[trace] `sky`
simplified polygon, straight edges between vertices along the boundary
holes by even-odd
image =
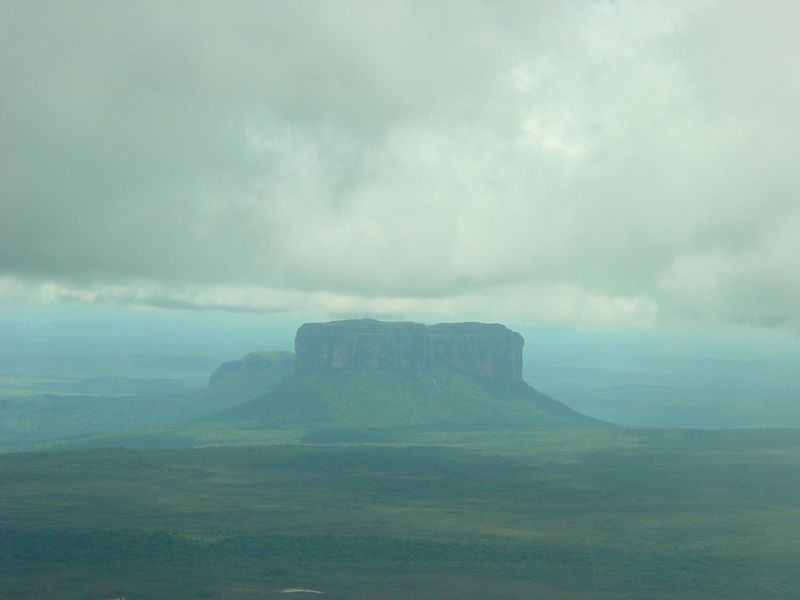
[[[367,316],[635,328],[750,328],[800,334],[800,168],[799,4],[793,0],[443,1],[80,1],[54,3],[0,0],[0,307],[76,305],[161,310],[213,309],[271,315]]]

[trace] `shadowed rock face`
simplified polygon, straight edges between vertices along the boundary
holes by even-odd
[[[469,323],[437,324],[428,328],[432,355],[460,371],[479,377],[512,381],[522,379],[522,349],[525,341],[521,335],[499,324]]]
[[[430,352],[426,327],[422,324],[407,322],[386,322],[366,319],[358,320],[303,324],[298,331],[295,343],[297,369],[320,368],[376,368],[426,370],[430,367]]]
[[[458,370],[477,377],[504,380],[521,380],[523,337],[499,324],[467,323],[443,324],[430,326],[409,322],[386,322],[367,319],[359,320],[304,324],[297,332],[295,344],[297,370],[322,368],[355,369],[371,368],[429,370],[435,362],[443,362]]]

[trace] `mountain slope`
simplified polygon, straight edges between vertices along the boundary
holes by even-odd
[[[609,426],[602,422],[580,414],[561,403],[540,393],[522,381],[501,381],[478,378],[438,363],[429,371],[374,369],[322,369],[297,372],[280,387],[262,397],[239,405],[219,414],[207,418],[206,422],[234,424],[241,427],[270,429],[291,428],[315,428],[439,426],[456,427],[493,426],[570,427]]]

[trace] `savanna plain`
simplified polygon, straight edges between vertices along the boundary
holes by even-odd
[[[292,589],[316,590],[331,598],[594,598],[611,599],[792,598],[800,584],[800,433],[789,430],[716,431],[574,430],[538,430],[405,433],[407,438],[384,444],[321,444],[287,443],[258,445],[183,449],[93,449],[0,455],[0,577],[3,598],[279,598]]]

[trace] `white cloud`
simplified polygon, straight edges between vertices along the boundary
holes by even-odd
[[[222,307],[235,310],[425,313],[493,319],[651,325],[672,322],[745,322],[799,328],[797,248],[800,178],[795,167],[800,81],[793,63],[800,45],[789,24],[799,16],[795,3],[707,2],[461,3],[457,11],[442,4],[355,1],[332,4],[217,3],[106,5],[75,3],[54,8],[23,2],[3,4],[0,24],[0,219],[0,295],[7,298]]]

